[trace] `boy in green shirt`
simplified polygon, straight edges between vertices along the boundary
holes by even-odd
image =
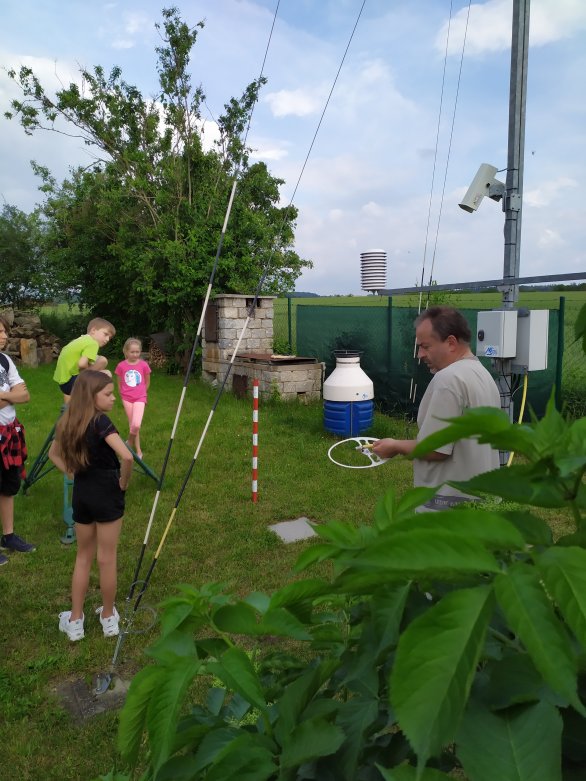
[[[75,381],[80,371],[90,368],[96,371],[106,370],[107,360],[104,356],[98,355],[98,349],[105,346],[116,333],[115,327],[108,321],[102,318],[94,318],[88,324],[87,333],[68,343],[62,350],[59,356],[53,378],[58,384],[64,396],[64,402],[68,403]]]

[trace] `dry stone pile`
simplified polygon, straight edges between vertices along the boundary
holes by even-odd
[[[61,349],[61,342],[57,337],[43,330],[39,316],[35,313],[8,308],[0,309],[0,313],[8,322],[10,326],[10,334],[5,352],[18,364],[36,368],[40,364],[50,363],[55,360]]]

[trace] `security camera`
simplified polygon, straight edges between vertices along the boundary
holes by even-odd
[[[460,208],[470,213],[477,210],[483,197],[487,196],[497,201],[501,199],[504,193],[504,184],[495,178],[498,168],[489,164],[481,164],[474,178],[463,199],[459,204]]]

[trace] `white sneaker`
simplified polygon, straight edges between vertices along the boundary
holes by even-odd
[[[74,621],[70,621],[71,611],[64,611],[59,614],[59,630],[67,635],[70,641],[74,642],[83,639],[84,635],[84,616]]]
[[[114,606],[114,610],[113,615],[104,619],[101,614],[103,610],[103,606],[101,606],[94,611],[99,615],[100,622],[102,626],[104,636],[107,637],[117,636],[119,633],[119,614]]]

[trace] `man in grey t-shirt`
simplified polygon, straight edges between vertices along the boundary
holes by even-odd
[[[489,406],[500,408],[500,393],[492,377],[470,350],[470,329],[463,315],[455,309],[448,307],[432,307],[423,312],[415,321],[418,358],[423,361],[434,375],[421,401],[417,421],[419,430],[416,440],[381,439],[373,445],[373,451],[381,457],[390,458],[399,454],[409,456],[421,440],[447,426],[446,419],[457,417],[469,408]],[[447,485],[447,481],[465,480],[499,467],[499,454],[488,445],[481,445],[473,438],[446,445],[420,458],[414,459],[414,486],[441,487],[437,495],[419,510],[435,511],[446,509],[468,499],[473,498]]]

